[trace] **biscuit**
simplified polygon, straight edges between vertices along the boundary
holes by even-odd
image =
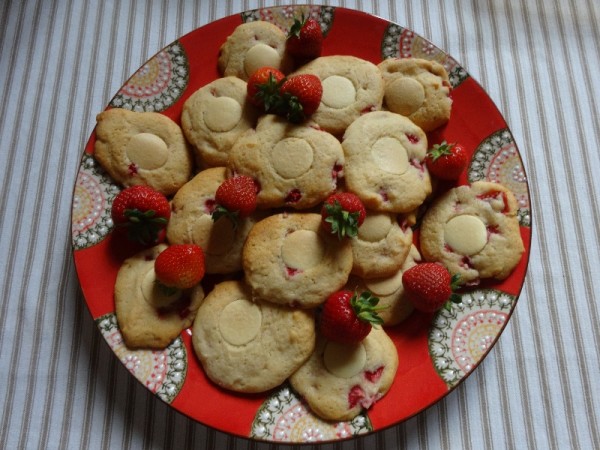
[[[236,77],[226,77],[217,79],[194,92],[184,103],[181,118],[181,126],[186,138],[192,144],[198,165],[204,168],[222,166],[227,164],[229,151],[236,140],[244,131],[255,126],[259,111],[246,101],[247,96],[246,83]]]
[[[412,229],[408,226],[401,226],[395,214],[368,211],[365,220],[358,230],[357,236],[350,240],[353,254],[353,263],[352,274],[365,278],[385,277],[393,274],[398,271],[408,255],[412,242]]]
[[[239,271],[242,267],[242,248],[247,235],[260,214],[254,214],[247,218],[239,220],[236,228],[225,215],[214,222],[211,215],[216,205],[215,194],[219,186],[227,178],[227,170],[221,166],[201,171],[178,191],[172,200],[171,205],[172,212],[166,231],[167,240],[172,244],[196,244],[204,250],[206,273],[217,274],[225,274]]]
[[[242,281],[225,281],[215,286],[199,309],[193,326],[192,337],[193,347],[208,377],[219,386],[239,392],[252,393],[266,391],[281,384],[306,361],[313,351],[315,343],[315,328],[313,311],[292,309],[284,306],[252,299],[250,290]]]
[[[193,158],[182,131],[176,123],[165,115],[153,112],[133,112],[125,109],[113,108],[98,114],[95,135],[94,157],[115,181],[126,187],[143,184],[148,185],[167,196],[174,194],[191,177],[193,168]]]
[[[477,284],[480,279],[491,278],[501,280],[507,278],[520,260],[524,250],[517,214],[517,202],[512,192],[501,184],[483,181],[477,181],[470,185],[459,186],[450,190],[436,200],[425,213],[420,230],[420,247],[424,259],[443,263],[452,274],[460,274],[460,282],[468,285]]]
[[[236,173],[253,177],[260,187],[257,197],[257,204],[259,208],[291,207],[297,209],[306,209],[317,205],[328,197],[336,188],[339,174],[344,164],[344,157],[341,145],[335,137],[328,133],[304,124],[290,124],[285,119],[275,115],[269,114],[260,118],[256,130],[249,130],[238,139],[231,150],[229,167]]]
[[[406,116],[425,131],[432,131],[449,121],[451,111],[452,101],[450,97],[450,86],[448,74],[444,67],[436,61],[414,58],[399,59],[390,58],[381,62],[378,66],[382,73],[385,83],[384,105],[391,111]]]
[[[357,345],[350,346],[327,341],[318,335],[314,354],[290,378],[291,385],[304,399],[315,414],[324,419],[337,421],[350,420],[362,411],[370,408],[387,393],[393,381],[398,368],[398,354],[393,342],[382,328],[373,328],[367,337]]]
[[[253,295],[266,301],[303,308],[313,308],[324,302],[327,296],[341,288],[346,283],[352,267],[352,251],[348,240],[340,240],[326,232],[321,225],[321,215],[314,213],[282,213],[267,217],[254,225],[247,238],[243,251],[243,266],[247,283],[251,286]]]
[[[126,346],[132,349],[139,348],[163,349],[167,346],[185,329],[191,326],[197,310],[204,298],[204,292],[200,284],[189,290],[167,293],[157,284],[154,269],[154,262],[159,253],[166,249],[166,245],[162,244],[140,252],[124,261],[118,271],[114,291],[115,304],[117,321]]]
[[[291,69],[293,61],[285,51],[287,37],[285,33],[274,24],[264,21],[254,21],[238,25],[233,32],[221,46],[218,59],[218,69],[222,76],[234,76],[246,81],[253,72],[262,67],[267,66],[276,68],[286,73]]]
[[[387,111],[376,111],[363,115],[349,126],[344,135],[342,144],[346,160],[344,174],[347,188],[361,198],[366,207],[376,211],[402,213],[413,211],[421,205],[432,190],[430,177],[424,162],[427,151],[427,137],[421,129],[404,116]]]
[[[323,129],[335,135],[341,135],[349,125],[361,115],[367,112],[381,109],[384,95],[384,84],[381,72],[373,63],[354,56],[345,55],[321,56],[303,66],[290,75],[305,74],[313,74],[320,78],[323,86],[323,92],[320,106],[310,118]]]

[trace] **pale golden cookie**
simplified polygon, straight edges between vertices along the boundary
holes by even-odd
[[[114,290],[116,314],[119,327],[125,343],[130,348],[147,348],[162,349],[168,345],[185,329],[192,325],[197,310],[204,298],[204,293],[200,284],[189,290],[172,292],[168,294],[158,286],[154,269],[154,262],[159,253],[168,247],[162,244],[143,251],[125,260],[119,269]]]
[[[373,328],[367,337],[359,344],[351,346],[329,342],[318,335],[315,351],[306,363],[290,377],[291,385],[306,401],[312,411],[323,419],[337,421],[350,420],[362,411],[370,408],[387,393],[393,381],[398,368],[398,354],[393,342],[382,328]]]
[[[227,39],[221,47],[218,62],[218,67],[222,76],[235,76],[246,81],[254,71],[264,66],[273,67],[287,73],[292,67],[292,61],[285,51],[287,35],[274,24],[264,21],[254,21],[239,25]]]
[[[300,367],[312,353],[315,343],[315,333],[314,316],[312,311],[294,309],[268,302],[252,299],[250,290],[242,281],[226,281],[215,286],[199,309],[194,323],[192,336],[194,349],[208,377],[219,386],[235,391],[249,393],[262,392],[278,386]]]
[[[96,138],[94,150],[94,156],[110,176],[117,182],[126,187],[143,184],[148,185],[167,196],[175,193],[192,176],[193,160],[189,147],[179,126],[172,120],[163,114],[152,112],[134,112],[114,107],[97,115]]]
[[[384,105],[391,111],[406,116],[425,131],[431,131],[445,124],[450,118],[452,102],[450,95],[450,86],[448,74],[442,65],[434,61],[415,58],[398,59],[390,58],[381,62],[378,66],[382,73],[385,83]]]
[[[504,186],[497,183],[478,181],[470,185],[459,186],[450,190],[434,202],[426,212],[421,225],[420,236],[420,249],[425,260],[442,262],[454,274],[460,274],[460,283],[477,284],[480,279],[493,278],[501,280],[507,278],[520,260],[524,250],[517,214],[517,202],[512,192]]]
[[[258,114],[258,110],[246,101],[247,96],[246,83],[237,77],[225,77],[216,80],[204,86],[192,94],[184,103],[181,118],[181,125],[187,139],[193,146],[199,165],[205,168],[227,165],[229,151],[236,140],[244,131],[255,126]]]
[[[249,130],[237,140],[230,152],[230,167],[234,173],[253,177],[260,188],[257,197],[258,208],[271,208],[288,206],[297,209],[306,209],[317,205],[328,197],[336,188],[339,174],[344,164],[344,157],[341,145],[335,137],[328,133],[305,124],[290,124],[284,119],[275,115],[265,115],[259,119],[256,130]]]
[[[344,135],[342,144],[346,159],[344,173],[346,185],[349,190],[359,196],[367,208],[377,211],[403,213],[412,211],[419,207],[430,193],[432,188],[429,174],[424,162],[427,151],[427,137],[421,129],[404,116],[387,111],[377,111],[365,114],[351,124]]]
[[[352,265],[352,251],[348,240],[340,240],[325,231],[321,224],[321,214],[309,213],[283,213],[270,216],[255,224],[246,241],[243,252],[243,264],[246,280],[251,287],[254,296],[271,302],[304,308],[313,308],[324,302],[328,296],[346,284]]]

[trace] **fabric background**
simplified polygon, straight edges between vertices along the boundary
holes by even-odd
[[[154,54],[180,36],[211,21],[249,9],[273,5],[281,2],[234,1],[4,0],[0,6],[0,254],[5,268],[0,275],[0,447],[8,449],[193,448],[271,449],[277,447],[234,438],[187,419],[151,395],[122,366],[101,337],[84,303],[72,261],[69,225],[73,188],[83,147],[95,125],[95,118],[130,75]],[[370,12],[415,31],[452,55],[485,89],[504,115],[524,160],[532,196],[533,241],[527,279],[513,316],[500,340],[480,367],[450,395],[413,419],[375,434],[322,448],[331,449],[410,449],[600,448],[600,351],[598,279],[600,263],[598,224],[600,217],[600,116],[598,112],[600,60],[600,4],[593,0],[474,0],[392,1],[327,1],[322,3]]]

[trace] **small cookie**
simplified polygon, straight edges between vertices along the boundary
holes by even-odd
[[[254,21],[238,25],[221,47],[218,60],[218,67],[222,76],[235,76],[246,81],[253,72],[262,67],[266,66],[273,67],[286,73],[292,68],[292,60],[285,52],[287,36],[282,30],[272,23],[264,21]]]
[[[420,247],[424,260],[442,262],[454,274],[460,274],[460,282],[466,284],[477,284],[481,278],[494,278],[500,280],[507,278],[520,260],[524,250],[517,214],[517,202],[512,192],[504,186],[497,183],[478,181],[470,185],[459,186],[450,190],[434,202],[425,213],[420,230]]]
[[[242,281],[227,281],[219,284],[210,292],[198,311],[193,328],[192,340],[194,349],[208,377],[219,386],[235,391],[249,393],[263,392],[280,385],[308,359],[314,349],[315,341],[315,329],[313,311],[292,309],[284,306],[252,299],[250,291]]]
[[[154,262],[159,253],[166,249],[166,245],[162,244],[145,250],[125,260],[118,271],[114,292],[116,313],[119,329],[128,348],[144,348],[161,349],[167,346],[185,329],[192,325],[196,312],[204,298],[204,292],[200,284],[186,292],[179,290],[168,295],[156,282],[156,276],[154,270]]]
[[[230,152],[230,168],[236,173],[249,176],[255,179],[260,187],[257,197],[258,208],[271,208],[287,206],[297,209],[306,209],[317,205],[328,197],[336,188],[339,174],[344,164],[344,157],[341,145],[335,137],[328,133],[304,124],[295,125],[278,116],[270,114],[260,118],[256,130],[249,130],[237,140]]]
[[[237,77],[226,77],[217,79],[194,92],[184,103],[181,118],[181,126],[186,137],[193,146],[199,165],[205,168],[227,165],[229,151],[236,140],[243,132],[255,125],[258,114],[257,109],[246,101],[247,94],[246,83]]]
[[[353,56],[345,55],[332,55],[317,58],[298,69],[292,75],[307,73],[316,75],[321,80],[323,87],[322,99],[319,107],[310,118],[323,129],[335,135],[341,135],[352,122],[366,112],[381,109],[384,92],[384,84],[381,72],[373,63]]]
[[[412,211],[421,205],[432,190],[430,177],[424,162],[427,151],[427,138],[424,132],[407,118],[388,111],[376,111],[363,115],[349,126],[344,135],[342,144],[346,159],[344,173],[347,188],[360,197],[367,208],[377,211],[403,213]]]
[[[348,240],[340,240],[326,232],[321,225],[321,215],[313,213],[283,213],[270,216],[255,224],[249,234],[243,249],[243,264],[246,280],[252,289],[253,295],[266,301],[303,308],[311,308],[323,303],[330,294],[336,291],[346,283],[352,267],[352,251]]]
[[[385,277],[396,273],[400,268],[408,255],[412,242],[412,229],[408,226],[401,226],[395,214],[367,211],[367,215],[363,223],[358,229],[358,233],[356,237],[350,240],[353,254],[353,265],[352,274],[365,278]]]
[[[96,138],[94,150],[94,156],[100,164],[115,181],[126,187],[143,184],[148,185],[167,196],[174,194],[192,176],[193,160],[188,145],[180,128],[175,122],[163,114],[152,112],[134,112],[114,107],[97,115]]]
[[[382,73],[385,83],[384,103],[389,110],[407,117],[420,127],[426,132],[431,131],[445,124],[450,118],[452,102],[450,95],[450,86],[448,74],[444,67],[437,62],[423,59],[413,58],[400,59],[390,58],[381,62],[378,66]]]
[[[373,328],[367,337],[359,344],[350,346],[327,341],[318,335],[315,351],[306,363],[290,377],[291,386],[305,399],[312,411],[323,419],[336,421],[351,420],[364,409],[368,409],[386,394],[391,386],[398,368],[398,354],[393,342],[382,328]]]
[[[216,205],[215,194],[219,186],[227,178],[227,170],[222,167],[203,170],[181,188],[174,197],[171,203],[172,212],[167,228],[167,240],[172,244],[187,244],[192,243],[198,245],[203,249],[205,257],[206,273],[218,273],[223,274],[236,272],[242,268],[242,248],[247,235],[259,215],[252,215],[247,218],[238,220],[237,228],[233,226],[231,220],[224,216],[214,222],[211,215]]]

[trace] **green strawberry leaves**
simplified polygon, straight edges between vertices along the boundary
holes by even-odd
[[[365,291],[357,295],[356,293],[351,297],[350,303],[356,315],[359,319],[372,325],[382,325],[384,322],[382,318],[378,315],[378,311],[388,308],[384,306],[377,306],[380,300],[372,295],[370,291]]]

